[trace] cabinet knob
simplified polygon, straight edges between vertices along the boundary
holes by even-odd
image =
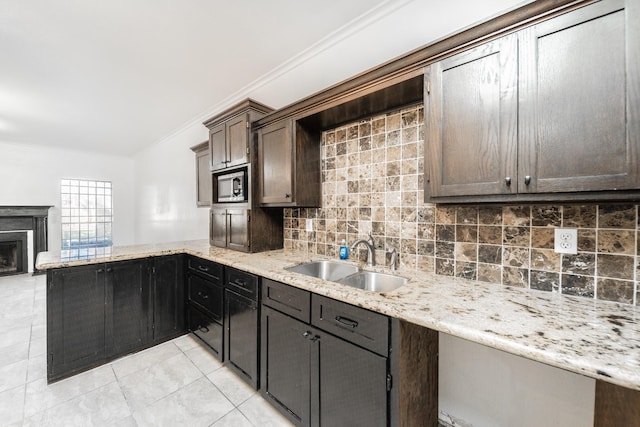
[[[285,198],[290,198],[291,197],[290,194],[286,193],[285,196]]]
[[[505,179],[505,184],[508,188],[511,184],[511,180],[512,181],[511,177],[507,176]]]
[[[524,179],[524,183],[525,185],[529,185],[531,181],[531,176],[527,175],[526,175]]]

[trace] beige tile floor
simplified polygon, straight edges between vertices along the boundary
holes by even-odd
[[[217,427],[292,426],[256,392],[215,359],[211,353],[193,335],[187,335],[50,385],[46,384],[46,332],[45,309],[46,299],[45,276],[19,275],[0,277],[0,426],[124,426],[213,426]]]

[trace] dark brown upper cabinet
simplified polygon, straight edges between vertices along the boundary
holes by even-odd
[[[258,252],[281,248],[283,244],[283,213],[281,209],[256,209],[212,207],[210,211],[210,226],[209,235],[210,245],[245,252]]]
[[[212,192],[210,167],[209,166],[209,141],[205,141],[193,147],[190,149],[196,154],[196,193],[197,199],[195,204],[199,207],[209,207],[211,203]]]
[[[466,196],[472,194],[509,194],[515,191],[516,184],[508,181],[517,179],[516,161],[517,149],[517,36],[511,35],[432,64],[427,70],[425,77],[425,125],[427,130],[425,145],[426,164],[429,169],[427,184],[430,197]]]
[[[294,119],[284,119],[258,129],[258,183],[259,205],[267,207],[320,207],[320,133],[309,131]]]
[[[248,99],[202,123],[209,129],[209,164],[211,172],[241,165],[249,162],[251,146],[251,123],[272,111],[271,108],[250,99]]]
[[[638,149],[640,142],[640,31],[640,8],[630,0],[604,0],[563,14],[430,65],[425,73],[425,200],[440,202],[525,201],[637,199],[640,180]]]

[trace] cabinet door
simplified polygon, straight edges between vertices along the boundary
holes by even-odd
[[[223,248],[227,246],[227,218],[226,209],[211,209],[210,214],[210,244],[214,246],[223,247]]]
[[[268,307],[263,306],[261,330],[262,338],[261,390],[264,397],[297,425],[304,426],[310,425],[310,382],[311,342],[309,338],[311,331],[308,325],[294,319]]]
[[[367,427],[388,425],[387,359],[327,333],[320,332],[314,337],[316,350],[312,352],[312,391],[312,408],[312,426],[358,426]]]
[[[640,188],[638,168],[638,146],[640,142],[640,9],[636,1],[611,0],[598,2],[521,31],[520,87],[520,116],[521,152],[518,187],[519,192],[572,192]]]
[[[54,380],[97,364],[105,359],[105,291],[104,266],[89,265],[80,267],[72,267],[47,272],[47,376],[49,381]]]
[[[425,74],[425,119],[426,123],[425,158],[426,175],[425,198],[450,196],[496,194],[508,194],[516,191],[516,185],[510,183],[516,180],[517,131],[517,35],[510,35],[456,55],[431,65]]]
[[[249,125],[247,114],[242,114],[226,123],[227,166],[228,167],[239,165],[248,162],[248,123]]]
[[[228,234],[227,239],[227,248],[242,251],[248,251],[249,247],[249,230],[248,226],[249,216],[249,211],[245,209],[228,209],[226,213],[227,215],[227,230]]]
[[[225,288],[225,320],[224,324],[225,332],[224,347],[226,363],[247,382],[255,388],[258,389],[258,362],[259,358],[258,337],[258,329],[259,313],[257,303]]]
[[[284,120],[262,128],[258,132],[258,154],[259,170],[258,174],[259,186],[259,203],[263,204],[278,203],[292,203],[293,179],[292,173],[294,169],[292,152],[293,148],[292,139],[291,120]]]
[[[223,301],[224,295],[222,283],[205,279],[197,274],[187,273],[187,285],[189,302],[198,305],[201,310],[205,310],[215,321],[222,322],[223,318]]]
[[[149,337],[149,320],[150,314],[149,305],[149,275],[148,262],[144,260],[135,260],[107,264],[106,272],[107,314],[106,318],[107,352],[109,358],[139,349],[148,343]]]
[[[222,324],[213,320],[211,316],[201,311],[193,305],[188,305],[188,329],[192,332],[212,349],[217,359],[221,361],[223,360],[223,329]]]
[[[179,335],[185,332],[185,304],[183,270],[183,258],[181,255],[154,257],[153,304],[153,338],[154,342],[162,341]]]
[[[210,205],[212,198],[212,188],[211,175],[209,165],[210,160],[208,151],[203,151],[196,154],[197,196],[197,206],[202,207]]]
[[[210,129],[209,138],[209,145],[210,167],[211,171],[223,169],[227,166],[226,139],[225,124],[221,124]]]

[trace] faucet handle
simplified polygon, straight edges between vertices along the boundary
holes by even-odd
[[[368,234],[368,243],[373,247],[371,248],[375,249],[375,246],[374,241],[372,235],[372,234],[371,230]]]

